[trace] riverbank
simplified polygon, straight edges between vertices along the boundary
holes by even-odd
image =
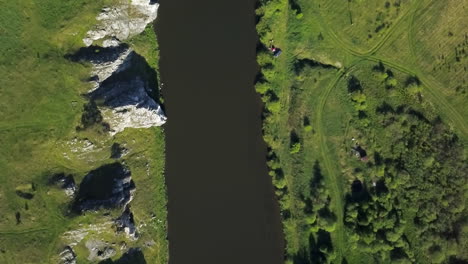
[[[460,90],[456,96],[445,84],[448,75],[453,82],[463,83],[465,75],[456,73],[463,70],[456,58],[449,58],[449,64],[436,68],[426,60],[435,57],[436,52],[448,53],[461,46],[441,32],[432,40],[421,33],[430,21],[444,29],[446,22],[457,28],[462,15],[452,16],[447,14],[458,12],[457,3],[447,9],[424,2],[431,10],[421,14],[417,4],[398,2],[393,5],[372,1],[353,2],[343,5],[342,1],[271,0],[262,2],[257,10],[258,20],[257,28],[263,47],[259,50],[257,59],[261,67],[261,73],[256,88],[265,103],[263,128],[265,140],[270,147],[268,164],[280,203],[285,234],[287,263],[409,263],[413,262],[430,263],[466,259],[466,232],[452,233],[467,211],[453,200],[451,204],[444,197],[452,195],[464,200],[461,189],[444,183],[446,179],[465,182],[466,147],[462,145],[467,136],[463,118],[467,108],[457,102],[468,97]],[[283,53],[276,58],[268,48],[271,40]],[[453,148],[448,159],[440,150],[445,148]],[[444,142],[444,135],[454,140]],[[459,34],[458,42],[463,41],[463,35]],[[443,41],[451,45],[436,44]],[[437,169],[439,165],[444,168],[442,172]],[[428,179],[427,175],[438,175]]]

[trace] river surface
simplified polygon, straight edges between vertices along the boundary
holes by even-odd
[[[166,178],[168,190],[168,232],[171,264],[278,264],[283,262],[284,243],[278,206],[266,165],[266,147],[261,136],[261,102],[253,87],[254,79],[258,69],[255,60],[255,49],[257,41],[254,10],[256,1],[246,0],[161,0],[156,28],[161,51],[160,67],[165,108],[169,120],[165,126],[166,136]]]

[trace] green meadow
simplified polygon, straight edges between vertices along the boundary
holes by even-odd
[[[467,261],[468,229],[466,204],[468,170],[467,161],[468,127],[467,68],[468,22],[464,14],[468,1],[411,1],[331,0],[262,0],[257,10],[258,21],[257,30],[263,47],[259,48],[257,60],[262,69],[256,87],[265,104],[264,117],[264,138],[269,146],[269,167],[281,209],[286,245],[286,263],[463,263]],[[275,58],[268,49],[272,44],[282,50],[282,54]]]
[[[0,263],[59,263],[58,255],[69,242],[64,234],[68,231],[88,228],[94,226],[105,226],[119,212],[108,212],[88,213],[78,216],[70,214],[71,199],[61,190],[47,183],[57,172],[72,175],[78,185],[88,171],[116,161],[111,159],[112,145],[116,143],[129,150],[129,154],[119,159],[130,168],[136,187],[136,193],[131,205],[141,236],[139,240],[133,241],[109,228],[104,231],[92,230],[86,233],[86,239],[103,239],[111,243],[126,244],[126,248],[141,247],[147,263],[167,263],[166,216],[166,194],[163,174],[164,168],[164,132],[162,128],[141,129],[128,129],[112,137],[102,132],[97,124],[83,131],[75,129],[81,125],[81,119],[87,99],[82,95],[91,88],[87,81],[92,65],[73,62],[64,57],[84,46],[81,39],[96,22],[95,18],[102,8],[117,1],[111,0],[98,1],[84,0],[71,1],[51,0],[32,0],[18,1],[0,0],[0,110]],[[157,72],[158,58],[156,38],[150,25],[143,34],[127,41],[136,51],[147,59],[148,64]],[[87,263],[88,252],[82,241],[74,249],[78,256],[78,263]],[[114,259],[118,259],[126,250],[119,247]]]

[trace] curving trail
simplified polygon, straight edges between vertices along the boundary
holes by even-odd
[[[390,38],[398,31],[397,29],[403,30],[406,28],[405,27],[401,25],[406,19],[406,18],[410,17],[410,19],[413,19],[416,12],[419,6],[419,3],[423,0],[419,0],[419,1],[414,2],[406,13],[399,18],[398,20],[389,30],[378,42],[377,44],[365,53],[362,55],[369,55],[374,54],[381,49],[382,46],[386,43],[387,43]]]
[[[413,37],[411,36],[414,31],[414,26],[416,14],[424,1],[420,0],[413,3],[409,10],[402,16],[398,20],[390,29],[384,37],[372,48],[364,52],[360,51],[348,44],[343,40],[339,38],[325,21],[318,10],[316,14],[320,21],[325,33],[329,35],[335,44],[340,48],[355,56],[355,60],[351,62],[349,67],[352,67],[361,60],[365,60],[377,62],[381,61],[387,65],[404,73],[417,76],[421,81],[431,102],[435,103],[440,110],[444,117],[450,121],[460,134],[465,144],[468,144],[468,124],[462,115],[450,104],[442,93],[441,84],[431,76],[422,72],[422,70],[416,68],[412,69],[392,61],[391,59],[375,55],[389,40],[395,37],[395,33],[400,31],[396,29],[403,30],[407,28],[401,25],[408,18],[410,19],[408,33],[409,34],[410,50],[414,59],[415,57],[415,42]]]
[[[20,235],[32,233],[38,232],[45,231],[49,230],[51,228],[46,227],[43,227],[39,228],[33,228],[21,230],[13,231],[4,231],[0,230],[0,235]]]
[[[379,51],[382,46],[399,30],[396,29],[405,28],[400,26],[403,22],[407,18],[414,14],[418,7],[419,2],[414,2],[407,12],[400,17],[398,19],[396,22],[378,42],[371,48],[365,51],[361,51],[353,45],[340,38],[329,25],[318,10],[314,13],[318,18],[325,33],[330,36],[337,46],[348,52],[353,55],[359,57],[374,54]]]
[[[363,61],[383,62],[385,64],[406,74],[418,76],[424,86],[430,101],[436,104],[439,110],[446,119],[450,121],[460,134],[466,146],[468,139],[468,125],[464,118],[447,100],[442,93],[441,84],[431,76],[414,67],[415,69],[408,68],[395,62],[388,58],[382,57],[375,54],[382,49],[385,43],[394,38],[396,33],[404,30],[408,30],[409,46],[412,58],[416,60],[415,42],[412,36],[414,32],[414,26],[416,14],[423,1],[415,1],[408,11],[402,16],[398,20],[382,38],[370,49],[362,52],[338,37],[325,21],[318,10],[315,13],[320,21],[325,34],[329,36],[338,47],[346,51],[350,54],[356,57],[348,66],[346,71],[339,71],[334,79],[322,93],[319,98],[319,104],[315,114],[316,125],[320,150],[326,171],[329,176],[329,181],[332,185],[330,189],[335,212],[338,219],[335,234],[335,238],[339,252],[338,260],[343,255],[343,251],[346,247],[346,240],[343,222],[343,191],[340,184],[340,174],[333,162],[333,155],[331,154],[327,143],[323,117],[324,108],[328,98],[340,79],[350,72],[353,67]],[[409,28],[404,27],[402,22],[409,18]]]
[[[326,88],[319,97],[319,103],[315,113],[316,129],[319,139],[320,149],[326,171],[330,178],[329,183],[333,184],[331,189],[332,203],[337,216],[336,231],[334,232],[339,254],[338,259],[340,259],[343,254],[343,248],[345,248],[345,237],[343,221],[343,193],[340,182],[339,174],[336,170],[336,166],[334,166],[331,157],[330,151],[326,142],[326,138],[323,126],[323,113],[327,99],[331,92],[336,86],[340,79],[344,76],[345,72],[343,71],[339,71],[331,83]]]

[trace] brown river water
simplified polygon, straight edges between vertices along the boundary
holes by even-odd
[[[261,102],[252,85],[258,70],[255,58],[257,38],[255,27],[255,0],[161,0],[156,29],[161,51],[160,65],[164,102],[168,121],[165,126],[166,136],[166,178],[168,190],[168,233],[171,264],[278,264],[283,262],[284,241],[279,210],[266,164],[266,147],[261,135]]]

